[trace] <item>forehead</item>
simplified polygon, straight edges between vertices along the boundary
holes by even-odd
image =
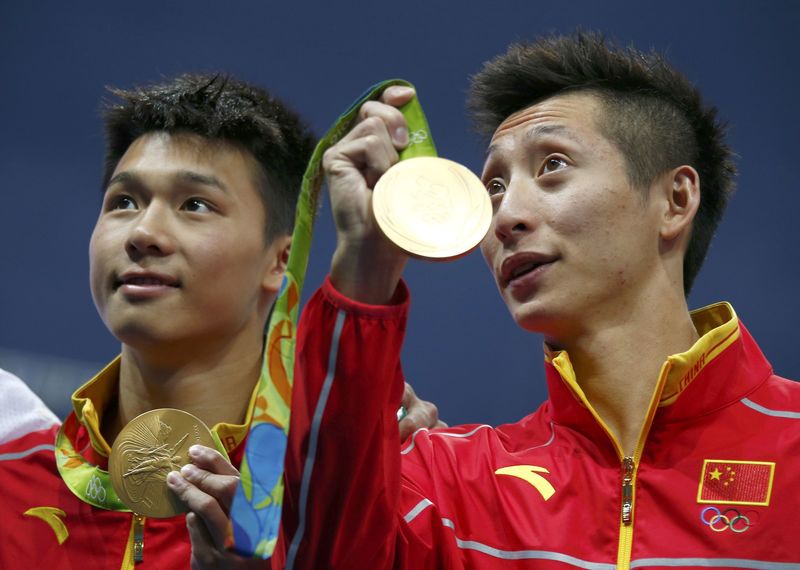
[[[585,140],[601,136],[597,127],[598,121],[604,111],[602,104],[597,95],[583,92],[558,95],[542,100],[510,115],[498,127],[492,137],[487,153],[488,156],[521,139],[529,139],[547,135],[556,135],[566,138]]]
[[[234,145],[222,141],[208,139],[199,135],[187,133],[170,133],[158,131],[144,134],[133,141],[119,161],[112,176],[125,172],[134,172],[138,174],[152,176],[173,174],[177,172],[191,172],[227,181],[236,186],[253,178],[254,169],[257,165],[255,159],[247,152]]]

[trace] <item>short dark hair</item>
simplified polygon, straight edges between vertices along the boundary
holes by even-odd
[[[106,135],[106,149],[103,188],[107,186],[118,163],[131,144],[139,137],[150,132],[189,133],[198,135],[210,140],[219,140],[249,152],[261,167],[255,181],[267,214],[266,237],[268,241],[278,235],[291,233],[297,199],[306,165],[313,151],[314,137],[299,116],[265,90],[225,75],[185,74],[161,83],[126,90],[109,88],[119,101],[105,105],[104,114]]]
[[[698,171],[701,181],[701,202],[693,223],[691,237],[684,260],[684,291],[687,296],[703,262],[734,185],[735,169],[731,151],[725,141],[726,125],[718,120],[716,108],[704,104],[698,91],[687,78],[655,52],[646,54],[631,47],[623,48],[607,41],[602,34],[580,31],[568,36],[548,36],[531,43],[511,45],[507,52],[485,63],[483,69],[472,78],[468,104],[478,130],[488,136],[511,114],[549,97],[569,92],[583,91],[596,95],[606,111],[598,121],[598,128],[625,155],[629,180],[638,187],[647,187],[658,175],[683,164],[691,165]]]

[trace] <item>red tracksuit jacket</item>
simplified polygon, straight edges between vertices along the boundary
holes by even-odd
[[[626,458],[579,388],[566,352],[545,354],[549,399],[535,412],[516,423],[495,428],[479,425],[418,432],[399,448],[396,413],[404,387],[399,359],[409,299],[403,285],[393,306],[366,306],[343,297],[327,282],[306,307],[301,321],[287,469],[288,495],[283,509],[287,568],[514,568],[611,570],[615,568],[717,568],[800,569],[800,383],[778,378],[728,304],[718,304],[692,314],[701,339],[686,353],[670,356],[662,369],[634,457]]]
[[[4,487],[0,505],[0,570],[89,570],[102,569],[171,570],[189,567],[191,546],[183,515],[164,519],[141,519],[143,554],[141,563],[134,562],[136,522],[132,513],[101,508],[85,502],[70,490],[57,469],[56,454],[65,451],[54,445],[59,425],[32,432],[0,445],[0,483]],[[78,453],[71,460],[77,464],[83,463],[107,470],[107,447],[99,429],[103,412],[117,386],[119,360],[117,359],[76,392],[72,399],[75,409],[65,422],[73,449]],[[241,460],[247,425],[218,424],[214,428],[237,466]],[[100,485],[85,489],[93,500],[101,504],[108,498]]]

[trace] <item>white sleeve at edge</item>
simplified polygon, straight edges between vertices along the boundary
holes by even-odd
[[[14,375],[0,368],[0,443],[4,443],[30,432],[47,428],[60,422],[58,419],[39,397],[32,392],[24,382]]]

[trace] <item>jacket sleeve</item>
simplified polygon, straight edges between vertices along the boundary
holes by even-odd
[[[424,535],[423,539],[408,531],[405,520],[416,505],[426,506],[424,492],[414,483],[403,483],[397,413],[404,389],[400,360],[410,298],[406,286],[401,282],[391,305],[381,306],[362,305],[340,295],[327,280],[306,305],[299,326],[291,422],[286,462],[286,492],[283,506],[281,543],[276,551],[273,567],[300,568],[363,568],[436,567],[431,549],[434,538],[427,535],[425,527],[434,509],[424,508],[424,516],[413,514]]]

